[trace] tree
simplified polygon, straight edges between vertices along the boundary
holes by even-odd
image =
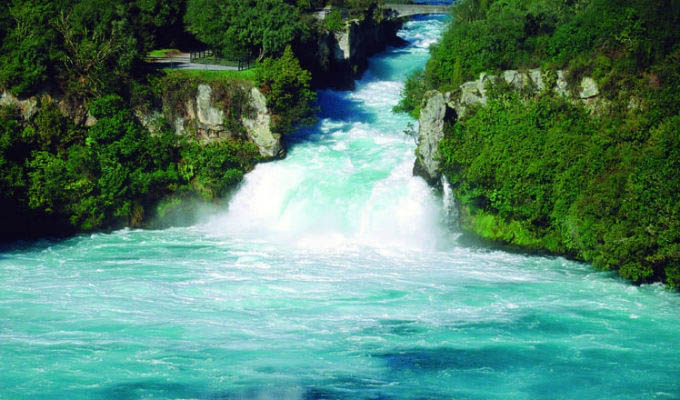
[[[274,128],[283,133],[288,133],[296,122],[305,122],[305,118],[310,116],[313,111],[312,105],[316,98],[315,93],[308,87],[312,76],[309,72],[301,68],[299,61],[294,55],[289,45],[279,59],[266,59],[258,68],[256,77],[258,84],[263,90],[268,101],[268,106],[276,116],[276,124]]]
[[[60,60],[62,55],[56,33],[49,25],[50,21],[56,16],[58,8],[56,2],[45,0],[32,2],[14,1],[9,6],[8,10],[13,26],[7,30],[2,45],[0,57],[0,85],[10,90],[17,95],[28,95],[33,93],[46,82],[49,76],[55,74],[54,64]]]
[[[167,46],[176,41],[181,40],[185,34],[181,16],[184,14],[186,6],[186,0],[136,0],[130,3],[130,24],[134,26],[137,37],[144,50],[147,51],[159,46]]]
[[[195,34],[197,38],[225,57],[253,57],[260,61],[269,56],[277,56],[302,32],[303,28],[301,24],[298,9],[282,0],[246,0],[237,2],[233,1],[209,0],[189,0],[185,17],[185,22],[189,31]]]
[[[113,91],[120,86],[120,82],[128,80],[134,64],[142,56],[137,41],[129,24],[125,6],[109,0],[89,0],[76,3],[70,11],[60,13],[53,23],[63,40],[64,54],[62,67],[63,71],[62,77],[68,84],[68,89],[73,92],[86,95],[102,95]]]

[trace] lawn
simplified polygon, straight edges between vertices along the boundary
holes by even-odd
[[[213,81],[229,81],[240,80],[255,83],[256,68],[249,68],[251,69],[238,71],[229,70],[219,71],[197,70],[188,70],[166,69],[164,70],[167,76],[172,77],[178,77],[193,78],[208,82]]]
[[[181,53],[181,51],[177,49],[157,49],[150,51],[147,55],[147,57],[167,57]]]

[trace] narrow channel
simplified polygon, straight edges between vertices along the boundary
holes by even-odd
[[[460,245],[446,217],[442,198],[411,173],[415,143],[404,131],[416,122],[406,115],[392,113],[407,74],[425,66],[428,46],[439,39],[447,19],[430,15],[407,22],[400,34],[410,45],[389,50],[373,58],[369,69],[353,91],[320,91],[320,122],[289,137],[287,159],[256,166],[224,208],[195,226],[154,231],[132,230],[81,236],[58,242],[47,242],[0,253],[0,391],[10,398],[55,399],[576,399],[672,399],[680,395],[680,297],[658,285],[637,287],[585,265],[557,258],[522,255]]]

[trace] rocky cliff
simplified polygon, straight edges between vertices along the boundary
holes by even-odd
[[[205,143],[232,138],[246,139],[256,145],[263,160],[279,159],[285,156],[285,149],[281,141],[281,135],[271,132],[271,115],[267,107],[266,98],[257,88],[242,86],[229,88],[233,91],[240,91],[242,96],[234,96],[234,93],[225,93],[224,88],[220,88],[220,94],[216,96],[214,88],[209,84],[199,84],[195,92],[180,99],[181,104],[177,104],[177,96],[164,96],[161,100],[162,108],[153,110],[135,110],[135,116],[153,134],[163,127],[163,121],[170,123],[178,135],[189,135],[197,138]],[[5,91],[0,96],[0,106],[11,106],[19,109],[24,120],[29,121],[44,103],[55,103],[62,113],[76,125],[88,127],[93,125],[98,121],[87,110],[83,103],[62,97],[54,97],[48,94],[43,94],[25,99],[20,99]],[[229,97],[231,101],[237,101],[245,103],[238,105],[238,112],[234,112],[234,107],[225,107],[224,97]]]
[[[444,130],[445,124],[455,123],[459,118],[463,118],[470,107],[487,104],[487,91],[490,85],[504,82],[517,90],[525,90],[535,93],[547,90],[553,91],[559,95],[568,97],[574,101],[580,101],[594,113],[604,105],[605,100],[601,98],[598,87],[593,79],[589,77],[582,78],[578,86],[570,89],[564,71],[558,71],[554,73],[534,69],[526,72],[511,70],[504,71],[498,76],[482,73],[477,80],[465,82],[455,90],[450,92],[428,91],[424,97],[419,119],[418,144],[416,150],[416,159],[413,170],[414,175],[421,176],[431,185],[437,185],[441,178],[439,155],[437,148],[440,140],[444,137]]]
[[[83,125],[90,128],[96,121],[89,113],[81,100],[72,98],[54,96],[48,93],[42,93],[23,99],[19,98],[4,90],[0,96],[0,106],[8,106],[20,109],[22,118],[26,121],[30,120],[38,111],[43,104],[50,103],[54,103],[64,116],[68,117],[75,125]]]
[[[396,35],[402,24],[402,20],[385,18],[378,23],[370,19],[347,21],[343,30],[336,32],[328,32],[320,37],[313,43],[309,43],[307,48],[296,53],[302,57],[301,63],[304,68],[312,72],[312,85],[317,88],[353,89],[355,79],[359,78],[368,66],[369,57],[383,50],[388,46],[396,46],[403,45],[404,41]]]
[[[138,110],[136,114],[141,123],[152,132],[157,128],[156,121],[163,119],[172,124],[176,134],[196,137],[204,143],[232,138],[245,139],[255,144],[264,160],[281,158],[285,156],[285,149],[281,141],[281,135],[271,131],[271,115],[268,109],[265,96],[256,88],[245,85],[236,85],[225,88],[217,84],[202,83],[184,96],[163,96],[161,110],[144,111]]]

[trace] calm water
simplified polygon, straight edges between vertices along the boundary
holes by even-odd
[[[122,231],[43,243],[0,253],[0,399],[652,399],[680,399],[680,296],[657,286],[633,287],[609,274],[558,258],[532,257],[458,246],[454,229],[447,226],[442,199],[411,174],[414,142],[403,133],[411,119],[390,113],[408,73],[425,65],[428,45],[437,40],[445,24],[440,17],[408,22],[401,34],[412,46],[378,55],[354,92],[320,92],[322,119],[318,126],[289,137],[290,153],[286,160],[259,165],[225,207],[209,212],[198,226],[157,231]]]

